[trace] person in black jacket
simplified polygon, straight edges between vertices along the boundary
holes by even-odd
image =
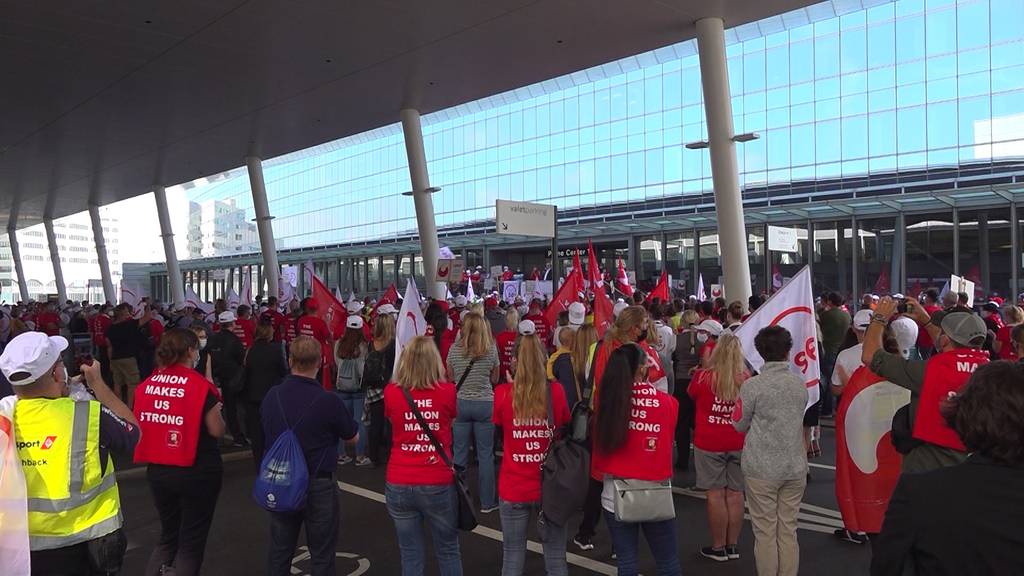
[[[386,442],[388,422],[384,414],[383,389],[386,384],[391,381],[394,368],[396,351],[395,340],[395,321],[390,315],[378,315],[374,327],[373,336],[363,368],[361,387],[365,395],[363,415],[363,421],[366,426],[368,441],[367,455],[375,468],[382,463],[382,447]]]
[[[212,361],[212,373],[216,386],[221,389],[224,401],[224,417],[236,447],[243,447],[249,444],[240,424],[238,413],[239,396],[242,388],[242,371],[246,355],[243,343],[233,332],[235,317],[232,311],[225,311],[218,314],[219,330],[209,338],[208,345]]]
[[[917,575],[968,576],[1024,574],[1024,455],[1024,366],[1006,361],[997,361],[977,368],[960,392],[947,403],[943,412],[950,426],[956,430],[970,454],[964,463],[924,473],[902,475],[891,499],[880,535],[873,543],[872,576],[899,576],[912,567]]]
[[[282,378],[288,374],[288,368],[281,353],[279,343],[273,342],[274,330],[270,323],[260,323],[254,332],[254,343],[246,357],[243,369],[244,385],[241,395],[244,404],[245,426],[251,445],[255,466],[260,466],[266,448],[261,418],[260,405],[270,388],[281,382]]]

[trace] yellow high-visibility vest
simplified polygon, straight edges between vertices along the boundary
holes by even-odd
[[[69,398],[51,399],[18,399],[14,412],[15,437],[27,485],[30,548],[34,551],[65,547],[88,541],[110,533],[121,527],[122,521],[112,459],[108,456],[104,472],[101,466],[99,447],[100,403],[95,401],[75,401]]]

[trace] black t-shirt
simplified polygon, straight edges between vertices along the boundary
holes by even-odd
[[[106,331],[106,336],[111,347],[111,359],[133,358],[138,356],[142,349],[145,343],[146,337],[141,330],[137,321],[130,319],[125,321],[112,324]]]

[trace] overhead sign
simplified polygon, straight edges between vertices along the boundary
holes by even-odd
[[[581,248],[560,248],[558,251],[559,258],[571,258],[578,254],[582,258],[586,258],[589,254],[589,249],[585,247]],[[552,252],[550,248],[546,252],[546,258],[551,258]]]
[[[793,253],[798,252],[798,243],[797,230],[793,228],[779,227],[768,225],[768,249],[772,251],[785,252]]]
[[[556,206],[498,199],[496,203],[496,231],[500,234],[509,234],[553,238],[555,234],[555,224]]]
[[[449,259],[439,259],[437,262],[436,278],[438,282],[448,282],[451,276],[451,269],[453,260]]]

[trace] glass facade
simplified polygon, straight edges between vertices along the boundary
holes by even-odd
[[[954,183],[967,167],[990,174],[1024,158],[1024,4],[1021,0],[899,0],[843,13],[835,2],[821,5],[832,15],[804,23],[775,18],[727,31],[727,52],[735,133],[757,132],[760,138],[737,146],[740,183],[746,202],[812,188],[812,195],[831,188],[901,182],[911,174],[923,181],[945,173]],[[626,212],[650,206],[685,206],[689,199],[707,198],[712,186],[708,151],[686,149],[683,144],[707,139],[696,43],[689,41],[423,117],[423,136],[431,183],[442,188],[432,197],[440,230],[486,226],[497,198],[557,204],[561,213],[619,206]],[[915,214],[912,206],[897,206],[907,217],[859,217],[856,209],[821,221],[808,211],[799,223],[800,253],[766,255],[763,227],[748,220],[752,279],[755,289],[771,292],[775,274],[788,277],[807,262],[818,268],[816,286],[848,293],[934,285],[954,271],[970,277],[973,267],[986,290],[1014,290],[1009,210],[960,211],[959,254],[954,254],[954,202],[945,211]],[[403,137],[398,124],[263,163],[279,250],[416,236],[413,202],[400,194],[410,188]],[[642,284],[667,266],[675,279],[686,281],[698,272],[710,286],[723,275],[713,219],[702,224],[665,221],[659,234],[634,235],[626,263]],[[375,292],[409,271],[412,255],[405,255],[397,272],[394,254],[381,247],[380,258],[356,258],[334,283]],[[191,201],[232,199],[253,218],[247,174],[241,168],[190,186]],[[472,265],[493,265],[481,244],[466,250]],[[422,281],[422,264],[417,257],[413,273]]]

